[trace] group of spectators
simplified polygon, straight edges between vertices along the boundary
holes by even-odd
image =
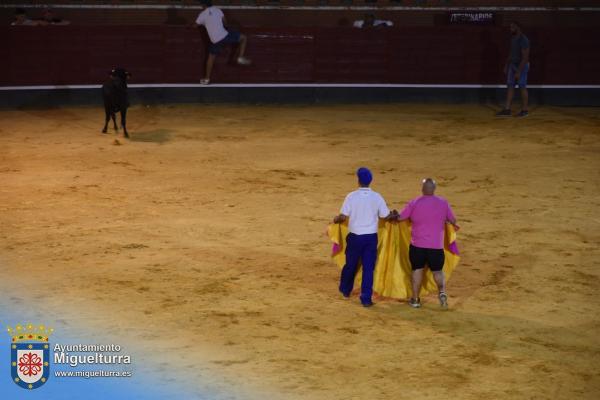
[[[31,19],[28,17],[26,12],[23,8],[18,8],[15,12],[14,20],[10,25],[16,26],[20,25],[27,26],[35,26],[58,25],[69,25],[70,21],[59,18],[55,16],[53,11],[49,7],[43,10],[41,18]]]
[[[393,22],[389,20],[384,20],[376,19],[375,15],[371,13],[367,13],[362,20],[355,20],[353,24],[353,28],[360,28],[383,27],[393,27]]]
[[[58,25],[69,25],[71,21],[56,17],[52,9],[46,8],[43,10],[41,18],[32,19],[28,17],[26,11],[19,7],[15,12],[14,21],[10,24],[14,26],[19,25],[31,26]],[[394,22],[387,20],[381,20],[376,18],[374,14],[370,13],[364,15],[363,19],[353,21],[353,28],[392,27]]]

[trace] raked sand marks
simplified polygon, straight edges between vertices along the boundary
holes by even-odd
[[[598,300],[593,263],[584,260],[598,260],[598,230],[594,212],[598,204],[597,180],[599,139],[593,110],[540,108],[527,121],[500,121],[490,117],[489,110],[476,106],[378,106],[276,107],[219,107],[131,108],[131,136],[138,132],[168,129],[175,133],[164,143],[125,141],[122,146],[111,146],[109,138],[68,125],[73,112],[80,116],[77,125],[95,127],[99,111],[87,108],[20,113],[12,111],[2,143],[3,206],[0,251],[10,264],[5,280],[21,285],[25,263],[30,273],[45,272],[46,286],[29,285],[32,294],[56,306],[70,323],[109,324],[111,332],[121,333],[134,321],[145,328],[136,335],[138,344],[170,355],[153,361],[164,373],[205,360],[199,369],[188,368],[194,378],[210,376],[214,386],[243,388],[242,393],[272,389],[279,398],[347,398],[359,395],[394,399],[398,396],[476,398],[596,398],[599,376],[588,368],[597,363]],[[386,302],[365,311],[354,301],[340,301],[335,290],[339,273],[329,260],[324,228],[354,184],[353,168],[366,163],[375,171],[374,185],[395,209],[417,194],[421,177],[440,176],[440,193],[449,199],[463,223],[459,238],[463,259],[450,284],[451,310],[439,313],[433,298],[415,313],[402,303]],[[57,120],[41,133],[36,121]]]

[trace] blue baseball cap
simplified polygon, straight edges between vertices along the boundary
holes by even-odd
[[[362,167],[358,169],[356,173],[360,184],[365,185],[369,185],[371,182],[373,178],[371,171],[367,168],[366,167]]]

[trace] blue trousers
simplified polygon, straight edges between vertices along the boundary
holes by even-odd
[[[355,276],[357,272],[359,261],[363,263],[361,293],[360,299],[363,304],[371,302],[373,283],[373,277],[377,256],[377,250],[378,238],[376,233],[372,234],[358,235],[349,233],[346,239],[346,263],[342,270],[339,289],[343,295],[349,296],[353,288]]]

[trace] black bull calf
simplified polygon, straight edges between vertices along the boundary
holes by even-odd
[[[121,115],[121,125],[124,133],[124,137],[128,138],[129,137],[126,126],[126,116],[129,105],[127,87],[127,81],[131,74],[122,68],[114,68],[110,73],[110,77],[108,81],[104,83],[102,88],[105,111],[105,124],[102,133],[106,133],[110,118],[112,118],[115,131],[118,131],[115,115],[119,111]]]

